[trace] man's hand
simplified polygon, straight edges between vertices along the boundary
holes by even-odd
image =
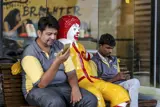
[[[58,60],[60,64],[61,63],[62,63],[66,61],[70,55],[70,49],[67,49],[67,51],[65,53],[58,56],[57,56],[56,60]]]
[[[126,80],[129,80],[131,78],[130,74],[126,74]]]
[[[123,72],[120,72],[114,77],[116,81],[122,80],[126,80],[126,78],[127,74]]]
[[[129,71],[123,71],[124,75],[125,73],[126,80],[129,80],[130,78],[131,72]]]
[[[74,107],[75,103],[79,102],[82,98],[81,92],[80,91],[78,87],[74,87],[76,88],[72,88],[71,95],[71,99],[70,103],[74,104],[73,105],[73,107]]]

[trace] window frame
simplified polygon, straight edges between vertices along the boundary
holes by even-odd
[[[1,0],[0,3],[0,58],[3,57],[3,43],[2,39],[3,33],[3,0]]]

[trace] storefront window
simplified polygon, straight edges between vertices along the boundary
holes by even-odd
[[[98,4],[99,10],[98,9],[99,18],[99,22],[98,20],[99,28],[99,36],[105,33],[109,33],[113,35],[116,39],[117,44],[114,50],[113,54],[117,56],[121,59],[121,67],[130,71],[132,71],[133,75],[133,77],[138,78],[140,81],[142,86],[153,86],[153,76],[151,80],[151,75],[155,74],[153,73],[155,72],[151,72],[151,65],[150,67],[151,61],[150,57],[151,49],[150,47],[151,43],[151,0],[99,0],[99,6]]]
[[[37,0],[28,0],[20,1],[22,0],[16,1],[10,0],[7,0],[3,1],[3,39],[4,43],[3,50],[4,50],[3,54],[6,55],[9,49],[11,51],[15,51],[19,48],[24,47],[31,43],[32,40],[36,37],[37,23],[40,17],[46,16],[48,13],[52,15],[58,19],[62,16],[67,14],[76,15],[81,21],[81,27],[79,40],[85,45],[87,49],[96,49],[96,42],[88,41],[89,39],[96,40],[98,35],[98,0],[89,0],[85,1],[81,0],[52,0],[40,0],[37,4]],[[92,2],[92,5],[88,6],[89,3]]]
[[[152,70],[151,70],[153,66],[150,65],[152,64],[151,62],[152,58],[150,53],[153,53],[151,46],[152,42],[154,45],[154,41],[150,41],[153,40],[150,38],[154,38],[154,35],[151,34],[151,31],[152,27],[151,26],[153,22],[151,20],[152,14],[151,5],[152,0],[134,0],[134,36],[135,40],[134,44],[135,54],[134,56],[135,62],[134,66],[135,70],[135,77],[139,78],[141,85],[146,86],[153,86],[153,79],[152,75],[154,75],[154,71]],[[155,76],[154,78],[156,78]],[[154,33],[154,30],[153,31]]]
[[[8,52],[12,51],[17,52],[18,48],[23,48],[32,42],[32,40],[36,37],[37,23],[40,17],[46,16],[48,14],[52,15],[58,19],[62,16],[68,14],[75,15],[79,18],[81,22],[81,26],[79,40],[85,47],[88,51],[93,52],[97,51],[98,45],[98,40],[100,36],[105,33],[108,33],[114,36],[116,40],[116,46],[114,49],[113,55],[117,56],[121,61],[121,66],[123,70],[127,70],[132,71],[133,75],[141,80],[142,85],[150,86],[150,35],[151,25],[150,21],[151,17],[151,0],[140,0],[142,1],[136,0],[37,0],[21,0],[3,0],[3,34],[2,38],[3,42],[3,56],[6,56]],[[143,76],[145,76],[145,79],[142,79]],[[149,82],[143,82],[144,80]]]
[[[46,0],[42,0],[38,1],[40,3],[37,3],[37,0],[22,0],[24,1],[18,0],[7,0],[3,1],[3,39],[3,55],[6,56],[11,52],[17,53],[17,50],[26,46],[31,43],[32,40],[36,37],[37,23],[39,19],[46,11]]]
[[[2,14],[3,16],[2,10],[3,6],[2,8],[2,1],[0,1],[0,51],[1,49],[0,53],[0,57],[2,57],[3,52],[2,51],[2,33],[3,27],[2,29],[3,22],[3,18]]]
[[[128,2],[127,2],[124,0],[99,0],[99,36],[105,33],[109,33],[109,34],[113,35],[116,40],[116,46],[114,49],[113,55],[114,55],[120,58],[121,62],[120,63],[123,70],[128,70],[134,72],[134,68],[133,64],[134,58],[134,4],[133,0],[131,0]]]
[[[94,49],[95,51],[97,43],[93,41],[98,38],[98,0],[57,0],[47,0],[47,6],[49,9],[49,13],[54,16],[58,19],[62,16],[67,14],[71,15],[75,15],[79,18],[81,22],[81,26],[79,40],[87,49]]]

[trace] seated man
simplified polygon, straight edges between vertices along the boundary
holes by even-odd
[[[129,74],[127,73],[129,72],[118,72],[119,69],[118,68],[119,66],[117,61],[117,57],[111,56],[112,51],[116,44],[115,40],[112,35],[108,34],[104,34],[100,37],[99,44],[99,49],[97,53],[92,57],[92,60],[96,63],[98,71],[98,76],[104,80],[110,82],[121,85],[122,86],[127,90],[128,90],[130,97],[131,101],[130,103],[130,107],[138,107],[138,90],[140,86],[140,84],[139,80],[134,78],[135,79],[129,79],[127,80]]]
[[[70,53],[69,49],[63,54],[59,56],[56,54],[63,48],[63,44],[62,44],[58,41],[56,41],[57,36],[59,27],[57,20],[53,17],[51,16],[47,16],[49,17],[41,17],[38,23],[38,30],[37,32],[38,36],[33,43],[26,47],[23,54],[22,58],[21,63],[23,69],[22,76],[23,81],[22,86],[23,93],[27,102],[31,105],[35,106],[44,107],[66,107],[70,106],[83,107],[97,107],[97,101],[96,97],[87,91],[78,87],[77,79],[73,64],[70,60],[69,55],[70,57]],[[65,62],[69,66],[64,66],[66,65]]]

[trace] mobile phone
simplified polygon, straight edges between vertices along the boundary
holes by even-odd
[[[56,55],[59,56],[65,53],[68,49],[69,47],[70,49],[70,44],[65,44],[63,50],[62,50]]]
[[[70,43],[66,44],[65,43],[62,53],[63,55],[68,49],[69,47],[70,49]]]

